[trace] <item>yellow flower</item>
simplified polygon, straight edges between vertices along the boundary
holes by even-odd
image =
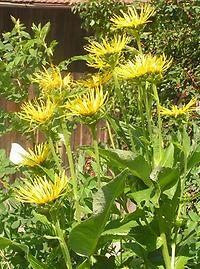
[[[84,87],[89,88],[93,88],[98,87],[106,83],[110,80],[111,76],[111,74],[109,73],[103,74],[97,73],[93,75],[87,79],[85,79],[77,81],[77,84]]]
[[[114,37],[110,42],[107,38],[102,40],[102,42],[100,43],[96,41],[91,41],[89,45],[85,47],[85,50],[89,52],[89,54],[95,55],[100,57],[100,56],[108,54],[121,53],[121,52],[125,47],[129,41],[129,38],[124,35],[122,36],[114,36]]]
[[[122,51],[128,43],[129,42],[129,38],[124,35],[122,36],[114,36],[114,37],[111,41],[107,39],[103,39],[101,43],[100,43],[96,41],[90,41],[89,45],[85,47],[85,50],[89,52],[88,57],[87,63],[90,67],[102,69],[109,68],[116,65],[122,52]]]
[[[176,118],[183,115],[188,114],[192,112],[197,110],[196,106],[197,100],[196,98],[192,98],[188,104],[181,106],[183,107],[179,107],[176,105],[172,105],[171,109],[170,109],[160,106],[160,112],[163,116],[164,115],[171,117],[175,117]]]
[[[104,59],[100,57],[93,55],[89,55],[88,59],[87,60],[87,65],[90,67],[97,69],[109,69],[111,67],[112,63],[112,62],[109,61],[109,59]],[[113,63],[115,63],[113,64],[117,63],[117,58],[115,59]]]
[[[21,162],[21,165],[32,167],[34,167],[38,165],[41,165],[46,159],[48,155],[49,151],[49,149],[47,143],[41,143],[43,144],[35,145],[35,146],[33,150],[29,149],[31,148],[28,149],[26,154],[21,156],[23,157],[23,158]]]
[[[71,112],[69,113],[75,116],[91,116],[93,115],[102,109],[103,105],[104,105],[107,98],[107,91],[104,95],[102,87],[98,87],[94,89],[90,89],[87,93],[80,96],[75,99],[76,100],[68,101],[68,102],[65,107]]]
[[[56,106],[56,104],[48,99],[45,103],[42,99],[38,99],[40,100],[34,99],[32,102],[30,101],[24,103],[21,107],[21,112],[17,113],[18,117],[30,123],[30,127],[32,124],[33,123],[37,125],[37,126],[47,123],[53,116]]]
[[[123,65],[116,69],[116,71],[119,77],[123,79],[131,79],[138,78],[145,75],[149,75],[158,74],[162,77],[162,73],[166,71],[170,66],[172,62],[171,58],[168,61],[166,57],[163,53],[163,55],[158,57],[150,54],[143,55],[145,54],[140,54],[135,56],[135,61],[133,61],[129,60],[127,64]]]
[[[122,11],[122,16],[119,16],[115,15],[112,19],[111,17],[111,21],[113,24],[113,28],[117,29],[130,28],[135,29],[144,24],[148,23],[149,21],[148,19],[155,14],[155,8],[147,4],[146,5],[142,5],[141,10],[139,15],[135,7],[130,7],[128,8],[128,12],[126,13]]]
[[[22,202],[27,203],[34,203],[39,205],[47,203],[53,201],[62,195],[67,188],[68,184],[68,180],[65,174],[64,173],[60,176],[56,174],[55,173],[54,180],[55,181],[51,181],[51,180],[46,178],[46,176],[40,177],[38,176],[31,180],[26,179],[23,184],[16,189],[16,199]]]
[[[54,66],[52,66],[50,67],[52,68],[47,70],[44,66],[43,69],[43,71],[40,71],[34,74],[34,78],[31,80],[36,83],[37,83],[42,90],[47,93],[48,92],[51,90],[56,89],[61,89],[68,86],[72,83],[72,78],[70,74],[66,75],[63,79],[62,77],[59,68]]]

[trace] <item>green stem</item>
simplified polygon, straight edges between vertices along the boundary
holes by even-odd
[[[126,109],[124,105],[124,99],[121,91],[119,82],[116,74],[115,73],[114,71],[113,73],[114,82],[115,86],[115,90],[118,98],[119,98],[120,104],[122,111],[123,117],[125,121],[127,128],[128,128],[128,132],[130,139],[132,151],[134,151],[135,153],[136,149],[135,151],[135,146],[132,134],[130,127],[129,121],[127,116]]]
[[[163,243],[162,248],[162,253],[164,260],[166,269],[172,269],[171,266],[170,256],[169,253],[167,243],[166,235],[163,231],[160,235],[161,238]]]
[[[141,86],[138,86],[138,109],[141,121],[142,129],[144,138],[145,136],[146,138],[145,132],[146,128],[145,127],[145,121],[143,107],[143,90]]]
[[[151,111],[150,106],[151,108],[151,103],[149,104],[148,94],[147,93],[148,86],[147,83],[145,88],[144,95],[145,107],[146,113],[147,123],[149,135],[149,136],[152,143],[152,137],[153,133],[152,128],[153,130],[152,126],[152,122]]]
[[[109,122],[106,120],[106,124],[107,126],[108,132],[112,147],[113,147],[114,150],[115,148],[115,146],[112,134]]]
[[[187,151],[187,147],[186,149],[184,148],[184,167],[183,174],[183,178],[181,186],[181,193],[183,194],[185,188],[185,184],[187,177],[187,169],[188,163],[187,165],[187,160],[189,153]],[[184,137],[187,136],[187,124],[188,123],[184,124],[183,129],[183,144],[184,142]],[[184,145],[182,146],[184,147]]]
[[[70,142],[70,136],[68,131],[64,123],[61,123],[62,128],[63,132],[64,140],[65,145],[68,159],[69,163],[70,170],[72,182],[73,192],[75,205],[76,213],[76,217],[78,222],[80,223],[81,219],[80,212],[80,208],[78,196],[78,192],[77,181],[75,173],[75,169],[73,159],[71,147]]]
[[[48,139],[49,144],[50,148],[52,154],[57,167],[60,172],[64,171],[63,170],[63,169],[60,163],[60,160],[55,150],[52,138],[49,136]]]
[[[95,158],[97,166],[97,187],[100,188],[101,186],[100,171],[101,171],[100,166],[100,158],[99,153],[98,144],[96,136],[96,124],[94,124],[90,126],[93,140],[93,144],[95,153]]]
[[[60,246],[64,259],[66,265],[68,269],[72,269],[72,266],[69,250],[65,240],[63,231],[60,227],[59,221],[57,220],[55,224],[55,229],[56,235],[58,238]]]
[[[176,250],[176,243],[177,237],[179,230],[179,228],[176,228],[174,237],[171,247],[171,268],[174,269],[175,267]]]
[[[142,127],[142,129],[143,137],[147,139],[148,140],[149,138],[147,137],[146,130],[145,120],[143,104],[145,97],[143,93],[143,89],[141,85],[139,85],[138,88],[138,109],[141,123],[140,121],[140,123]],[[144,144],[144,148],[146,153],[146,157],[149,162],[150,162],[150,154],[148,146],[145,142]]]
[[[160,232],[160,236],[162,240],[162,253],[166,269],[172,269],[171,266],[171,261],[168,248],[167,240],[165,232],[165,228],[164,217],[160,209],[159,211],[159,215],[158,213],[159,220],[158,220]]]
[[[136,40],[139,52],[142,54],[142,49],[140,36],[138,32],[135,34],[135,36]]]
[[[159,149],[159,155],[161,159],[162,149],[163,142],[162,135],[162,123],[160,111],[160,103],[158,94],[156,85],[154,83],[152,87],[153,87],[153,90],[154,96],[156,103],[157,108],[158,126],[158,133]]]

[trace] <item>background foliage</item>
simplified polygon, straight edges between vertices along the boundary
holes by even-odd
[[[31,83],[30,78],[35,71],[37,69],[51,61],[56,41],[53,41],[49,44],[47,44],[46,39],[50,26],[50,22],[43,26],[40,23],[37,27],[34,23],[32,26],[32,34],[26,32],[26,27],[18,20],[11,16],[12,21],[14,25],[13,29],[9,32],[3,33],[0,42],[0,96],[4,97],[7,100],[13,101],[17,103],[24,101],[28,96]],[[5,120],[9,118],[9,112],[1,110],[0,115],[0,134],[2,134],[9,130],[8,121]]]

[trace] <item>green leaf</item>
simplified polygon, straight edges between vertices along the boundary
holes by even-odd
[[[11,244],[11,240],[8,239],[3,237],[0,237],[0,249],[4,249],[5,248]]]
[[[47,218],[47,217],[41,214],[39,214],[34,211],[33,210],[33,214],[36,220],[40,222],[45,225],[51,225],[51,224]]]
[[[158,142],[156,138],[153,144],[153,148],[154,158],[155,167],[173,167],[174,161],[174,146],[171,142],[170,145],[166,148],[162,148],[160,152],[159,146],[160,147]]]
[[[164,168],[159,172],[157,181],[163,191],[169,189],[175,185],[179,179],[180,177],[180,173],[178,168]]]
[[[117,197],[123,192],[125,180],[129,171],[125,170],[120,173],[117,177],[107,184],[100,189],[96,194],[94,198],[93,207],[93,215],[88,219],[79,224],[73,228],[69,235],[69,242],[73,250],[80,255],[87,256],[91,256],[95,252],[98,241],[100,237],[103,232],[110,213],[111,208],[114,202],[116,197]]]
[[[133,175],[141,179],[148,187],[152,186],[152,183],[149,176],[150,176],[151,168],[150,166],[144,158],[144,157],[140,155],[136,156],[136,155],[129,151],[122,150],[104,149],[99,149],[100,155],[111,162],[113,166],[116,166],[123,169],[128,168],[130,168],[129,169]]]
[[[197,147],[191,155],[188,160],[188,162],[187,166],[188,170],[189,170],[199,163],[200,161],[200,145],[197,146]]]
[[[163,167],[167,167],[172,168],[174,163],[174,145],[171,143],[167,148],[163,150],[162,155],[161,162],[160,160],[159,166]]]
[[[137,205],[141,205],[142,202],[145,202],[145,205],[148,206],[149,204],[149,202],[151,198],[152,192],[152,188],[148,188],[148,189],[141,190],[139,191],[133,192],[127,195],[127,196],[135,201]]]
[[[124,224],[120,222],[118,223],[118,227],[116,227],[106,230],[102,233],[102,236],[107,235],[128,235],[129,231],[130,233],[131,228],[132,228],[138,225],[136,221],[130,221]]]
[[[149,223],[149,225],[140,226],[134,227],[131,231],[130,235],[136,240],[136,242],[143,246],[147,251],[153,251],[157,249],[162,245],[162,241],[160,237],[154,232],[153,227],[151,223]]]
[[[185,256],[179,256],[176,261],[175,265],[175,269],[184,269],[185,267],[185,266],[190,258],[191,257]]]
[[[87,258],[86,261],[85,259],[83,263],[82,263],[77,267],[75,268],[78,269],[90,269],[91,267],[90,268],[90,264]]]
[[[33,256],[29,253],[28,256],[28,260],[30,264],[33,269],[52,269],[54,268],[50,267],[39,261]]]

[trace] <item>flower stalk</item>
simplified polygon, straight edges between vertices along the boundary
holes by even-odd
[[[112,133],[110,125],[107,119],[106,122],[106,123],[109,136],[111,144],[114,150],[116,148],[114,142]]]
[[[93,143],[95,153],[95,157],[97,166],[97,187],[100,188],[101,188],[101,183],[100,172],[101,174],[100,161],[99,150],[98,145],[96,131],[96,129],[97,127],[95,122],[93,125],[90,125],[91,133],[92,133]]]
[[[159,159],[161,158],[162,150],[163,141],[162,134],[162,123],[160,109],[160,103],[156,84],[154,84],[152,85],[153,89],[153,92],[156,103],[157,111],[157,115],[158,121],[157,119],[158,127],[158,134],[159,150]]]
[[[50,135],[48,138],[48,140],[49,146],[55,162],[58,170],[60,172],[64,171],[63,170],[63,169],[61,165],[60,160],[55,150],[55,149],[52,138],[51,137]]]
[[[61,123],[62,128],[63,132],[64,140],[65,145],[68,158],[71,175],[73,191],[75,205],[76,213],[76,217],[79,224],[81,220],[79,200],[78,197],[78,190],[77,181],[76,177],[75,170],[72,153],[70,142],[70,136],[65,124],[63,123]]]
[[[169,253],[168,245],[167,243],[167,239],[165,231],[165,228],[164,217],[161,212],[161,210],[159,210],[159,214],[158,215],[159,219],[158,224],[159,222],[160,236],[162,240],[162,253],[165,265],[165,268],[168,269],[172,269],[171,266],[171,259]]]
[[[117,96],[119,99],[120,104],[122,111],[123,116],[126,124],[128,128],[128,131],[131,143],[131,147],[134,153],[135,151],[135,146],[132,134],[130,127],[129,122],[127,115],[126,109],[124,105],[124,99],[121,91],[120,86],[117,75],[114,71],[113,74],[115,89]]]

